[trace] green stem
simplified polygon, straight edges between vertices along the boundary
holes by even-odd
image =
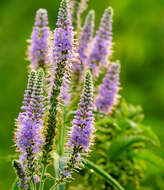
[[[55,190],[58,184],[57,182],[56,184],[52,186],[50,190]]]
[[[34,180],[34,190],[37,190],[36,183]]]
[[[46,167],[47,166],[43,165],[42,174],[41,175],[41,179],[39,187],[39,190],[43,190],[44,188],[44,175],[46,171]]]
[[[35,190],[33,181],[30,182],[31,190]]]

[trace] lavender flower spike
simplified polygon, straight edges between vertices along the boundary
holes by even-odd
[[[29,104],[31,100],[31,97],[34,85],[36,78],[36,72],[35,71],[31,71],[28,77],[28,79],[27,90],[26,90],[24,95],[23,106],[20,108],[24,111],[27,111]]]
[[[71,59],[73,55],[72,53],[73,47],[73,31],[69,9],[68,1],[66,0],[62,0],[60,6],[59,12],[58,14],[57,27],[55,30],[54,35],[53,54],[53,58],[55,69],[55,75],[53,81],[53,85],[50,100],[50,106],[47,124],[45,132],[45,143],[43,149],[43,161],[44,165],[46,165],[50,156],[51,151],[53,150],[53,146],[54,138],[56,134],[55,130],[57,123],[57,109],[59,102],[59,97],[61,92],[61,88],[63,84],[63,80],[65,75],[66,70],[69,66]]]
[[[46,66],[50,63],[50,54],[51,54],[49,45],[50,43],[50,27],[49,29],[48,24],[47,11],[44,9],[39,9],[36,14],[35,23],[32,34],[30,42],[30,45],[28,53],[28,59],[30,62],[30,67],[33,69],[37,69],[41,67],[45,70]]]
[[[76,116],[74,117],[72,129],[68,146],[78,147],[81,151],[88,152],[89,150],[92,138],[92,134],[94,130],[93,122],[94,120],[92,112],[93,106],[93,89],[91,76],[90,72],[87,72],[85,80],[84,88],[79,105],[78,104],[79,108],[76,112]]]
[[[73,171],[79,167],[79,163],[82,163],[81,159],[83,155],[87,156],[88,151],[90,150],[90,146],[92,142],[93,138],[93,133],[95,129],[94,126],[94,119],[92,111],[93,109],[93,90],[92,77],[90,72],[87,72],[86,74],[84,87],[80,102],[78,105],[79,107],[72,123],[73,124],[68,144],[67,143],[68,148],[70,148],[73,150],[69,153],[67,162],[63,172],[61,172],[60,178],[56,180],[56,184],[50,189],[55,189],[56,185],[62,183],[66,183],[67,179],[71,179],[71,174],[72,176]]]
[[[110,7],[106,9],[102,18],[101,21],[99,28],[96,34],[96,36],[94,42],[92,51],[88,60],[88,64],[93,72],[95,76],[98,76],[100,68],[100,66],[107,66],[105,65],[109,62],[107,61],[111,52],[110,49],[112,46],[112,23],[113,9]]]
[[[82,29],[82,32],[80,34],[78,50],[76,51],[78,51],[80,63],[78,64],[79,63],[74,63],[74,70],[77,71],[82,71],[86,65],[86,61],[88,56],[88,53],[89,49],[88,51],[89,44],[90,44],[93,37],[94,25],[95,14],[94,10],[91,10],[88,14],[85,21],[84,25]]]
[[[57,27],[54,32],[54,40],[53,51],[53,55],[55,66],[58,66],[55,64],[57,64],[64,61],[66,65],[66,60],[67,62],[72,58],[73,42],[73,29],[71,21],[69,9],[69,5],[67,0],[62,0],[60,6],[59,10],[57,23],[56,25]]]
[[[103,83],[100,87],[98,96],[96,97],[95,104],[96,110],[102,112],[107,113],[111,113],[112,110],[114,105],[117,103],[119,87],[120,83],[119,82],[120,64],[118,64],[112,63],[104,79],[103,78]]]
[[[25,169],[23,167],[18,161],[14,160],[12,164],[14,169],[15,169],[15,172],[17,176],[19,179],[18,186],[22,189],[28,189],[27,178],[27,174],[26,176]]]
[[[38,154],[40,153],[43,143],[42,130],[43,124],[42,120],[43,114],[42,106],[43,108],[42,102],[42,98],[43,76],[43,72],[41,69],[37,75],[33,83],[32,89],[30,89],[30,92],[32,92],[26,101],[25,112],[20,113],[16,124],[17,125],[17,129],[15,133],[15,139],[18,153],[19,151],[20,153],[20,159],[21,163],[26,165],[29,173],[32,177],[34,170],[35,166],[38,159]],[[31,72],[34,73],[34,71]]]

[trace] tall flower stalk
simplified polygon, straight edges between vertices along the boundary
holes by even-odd
[[[59,98],[66,68],[69,63],[70,59],[72,58],[73,40],[73,29],[72,27],[70,15],[69,8],[67,0],[62,0],[59,11],[58,16],[57,27],[54,32],[53,54],[53,59],[55,67],[55,74],[53,82],[53,86],[50,99],[50,108],[49,110],[47,123],[45,129],[45,143],[43,147],[43,162],[44,166],[46,166],[48,162],[48,160],[51,156],[51,152],[54,148],[54,138],[56,134],[57,120],[57,115],[59,100]]]
[[[43,104],[42,105],[43,97],[42,95],[43,91],[43,72],[41,69],[37,74],[35,71],[31,71],[29,78],[27,89],[25,92],[25,94],[22,108],[23,112],[20,113],[16,123],[17,128],[15,132],[15,141],[18,153],[19,151],[20,153],[20,162],[22,165],[22,167],[25,167],[27,172],[27,177],[32,178],[30,179],[35,180],[34,176],[37,174],[38,160],[41,153],[41,149],[43,145],[43,135],[42,137],[43,123],[42,119],[43,115],[43,108],[42,110]]]
[[[51,188],[51,190],[55,189],[56,185],[67,181],[67,179],[70,179],[72,174],[75,169],[79,168],[79,164],[81,164],[83,156],[87,156],[87,154],[90,150],[90,147],[93,141],[94,123],[94,119],[92,111],[93,111],[93,90],[92,77],[90,72],[87,72],[86,74],[83,92],[81,96],[80,102],[78,105],[79,108],[77,109],[76,114],[72,123],[72,127],[68,144],[67,145],[71,150],[68,156],[68,159],[66,165],[64,169],[64,172],[62,172],[60,178],[56,180],[56,184]]]
[[[88,65],[89,65],[94,76],[98,76],[102,68],[107,66],[108,60],[109,57],[111,53],[112,41],[112,23],[113,9],[110,7],[106,9],[101,20],[101,22],[98,30],[95,37],[94,41],[93,48],[89,57],[88,61]]]

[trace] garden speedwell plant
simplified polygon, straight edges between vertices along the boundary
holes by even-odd
[[[147,132],[147,136],[143,136],[144,127],[140,128],[135,127],[131,129],[131,126],[138,125],[133,122],[137,118],[136,110],[121,110],[121,108],[114,110],[114,108],[120,101],[119,91],[120,87],[119,79],[120,67],[119,63],[110,61],[112,53],[112,21],[113,11],[111,7],[107,8],[104,13],[101,20],[100,25],[94,36],[94,21],[95,13],[92,9],[86,17],[83,28],[81,25],[81,14],[85,9],[87,5],[86,0],[71,0],[73,1],[61,0],[56,27],[52,33],[48,25],[47,11],[44,9],[39,9],[36,14],[35,23],[27,51],[29,63],[28,72],[29,72],[27,88],[24,95],[23,105],[16,121],[16,127],[14,135],[16,150],[19,154],[19,158],[13,161],[13,165],[17,178],[16,183],[13,188],[40,190],[46,189],[46,185],[49,180],[53,181],[49,189],[64,189],[66,184],[73,180],[74,172],[79,171],[86,166],[101,175],[105,181],[105,187],[102,179],[101,189],[124,189],[119,182],[126,186],[129,181],[133,181],[128,173],[131,171],[134,178],[138,180],[138,174],[135,173],[133,166],[137,165],[135,159],[128,157],[125,153],[120,159],[118,155],[128,148],[136,155],[139,150],[144,150],[146,146],[145,142],[152,141],[156,144],[158,140],[152,131]],[[94,155],[98,163],[94,164],[86,158],[90,155]],[[104,162],[109,163],[106,168],[101,169],[97,164]],[[134,114],[133,118],[129,118],[132,111]],[[86,171],[85,178],[89,175],[89,171]],[[123,163],[129,160],[128,164]],[[123,172],[126,177],[123,178]]]

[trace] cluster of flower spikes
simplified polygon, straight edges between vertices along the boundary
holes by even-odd
[[[96,110],[105,113],[111,113],[112,110],[114,105],[116,104],[119,96],[118,97],[119,87],[120,83],[119,82],[120,64],[118,63],[112,63],[110,66],[108,71],[106,75],[103,80],[103,84],[101,84],[99,89],[99,93],[96,98],[95,101],[95,106]]]
[[[17,150],[21,153],[20,160],[20,166],[23,175],[24,167],[31,173],[32,178],[36,164],[41,148],[43,152],[42,163],[46,166],[49,162],[50,154],[53,149],[54,138],[56,134],[57,120],[57,115],[60,98],[64,99],[64,102],[68,102],[69,98],[68,91],[69,88],[67,80],[69,78],[70,70],[70,65],[72,61],[73,53],[73,42],[74,34],[71,19],[70,9],[67,0],[62,0],[60,6],[56,28],[54,32],[53,51],[54,75],[52,82],[52,88],[50,96],[50,106],[47,115],[47,119],[45,122],[44,139],[43,143],[42,130],[43,123],[42,120],[43,113],[42,106],[42,90],[41,85],[43,77],[43,72],[40,71],[37,75],[35,71],[31,72],[29,77],[28,88],[25,94],[24,105],[22,108],[24,112],[20,114],[17,123],[18,128],[15,135],[16,139]],[[81,161],[81,157],[89,151],[92,140],[94,128],[93,125],[93,120],[94,122],[92,111],[93,107],[92,100],[93,93],[92,88],[92,79],[90,72],[87,72],[86,76],[84,89],[76,115],[74,119],[69,142],[68,147],[72,149],[69,156],[64,170],[57,182],[60,183],[66,178],[70,177],[72,173],[78,166]],[[88,60],[92,57],[91,61],[98,59],[97,60],[98,65],[105,62],[109,55],[108,52],[111,46],[111,34],[112,12],[110,7],[105,12],[102,19],[100,27],[96,35],[93,49],[89,58],[87,57],[86,50],[89,46],[89,44],[92,39],[94,24],[94,12],[91,10],[87,17],[79,39],[79,47],[78,52],[80,61],[88,64]],[[33,32],[29,54],[29,59],[31,63],[31,67],[37,70],[41,67],[45,70],[45,66],[49,61],[49,49],[50,51],[49,42],[50,32],[49,32],[46,10],[40,9],[37,13],[35,25]],[[109,87],[104,85],[105,89]],[[27,171],[27,178],[29,175]],[[81,2],[86,2],[82,0]],[[92,66],[91,69],[93,71]]]
[[[112,21],[113,11],[111,7],[108,7],[105,11],[101,20],[101,22],[98,30],[96,33],[95,40],[94,38],[93,48],[89,56],[87,63],[88,65],[91,69],[93,74],[97,77],[99,74],[102,68],[107,66],[108,62],[108,59],[111,53],[112,41]]]
[[[33,177],[35,173],[37,170],[38,165],[37,165],[40,152],[41,154],[41,149],[43,145],[43,138],[42,133],[43,127],[43,123],[42,119],[43,115],[43,103],[42,105],[43,97],[42,95],[43,91],[43,78],[44,74],[43,70],[38,71],[40,72],[30,71],[28,82],[27,89],[25,92],[23,104],[22,108],[23,112],[20,113],[16,122],[17,130],[16,128],[15,135],[15,141],[18,153],[19,151],[20,153],[20,157],[19,161],[22,165],[22,167],[25,167],[27,172],[27,176],[32,177]]]
[[[45,166],[47,162],[49,155],[53,149],[53,146],[54,138],[56,134],[55,130],[57,123],[57,109],[59,102],[59,98],[62,93],[63,98],[65,97],[64,96],[61,91],[63,85],[68,84],[64,82],[65,78],[65,75],[66,71],[69,66],[71,58],[72,58],[73,42],[73,29],[71,21],[71,17],[68,2],[67,0],[62,0],[60,6],[58,14],[57,27],[54,32],[53,53],[53,60],[55,68],[53,83],[50,100],[50,106],[45,134],[45,143],[43,149],[43,162]]]
[[[57,181],[57,183],[64,183],[69,178],[70,180],[72,172],[76,169],[79,168],[79,164],[82,164],[82,158],[83,156],[87,156],[87,154],[90,150],[90,147],[93,141],[93,134],[95,130],[94,125],[94,117],[92,112],[93,110],[93,90],[92,77],[90,72],[88,71],[86,74],[83,92],[81,96],[81,99],[79,104],[78,105],[79,108],[77,109],[76,114],[73,120],[72,124],[72,128],[70,134],[69,140],[67,145],[68,149],[72,149],[69,152],[68,158],[67,160],[65,168],[64,166],[64,171],[62,172],[60,177]]]
[[[95,13],[92,9],[88,14],[85,20],[85,22],[81,32],[80,35],[78,42],[78,46],[77,51],[79,55],[79,62],[73,64],[74,73],[75,72],[81,72],[86,70],[85,68],[87,59],[88,57],[89,45],[90,45],[93,38],[94,24],[95,17]]]

